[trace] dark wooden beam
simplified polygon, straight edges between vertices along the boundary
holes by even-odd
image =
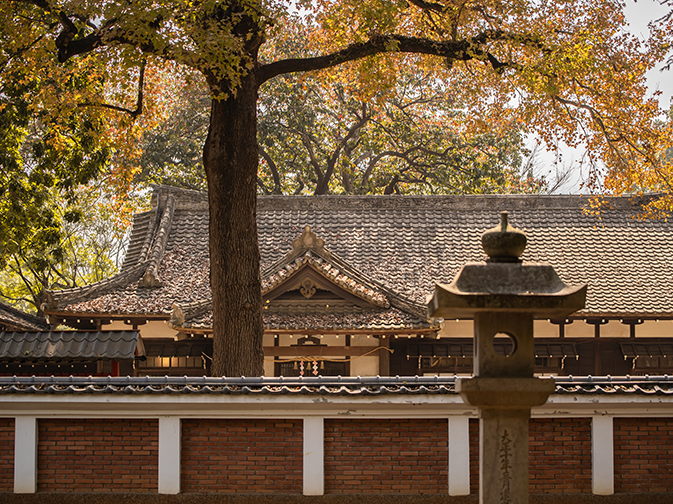
[[[299,346],[284,347],[276,346],[270,347],[264,346],[264,355],[268,357],[274,356],[283,357],[330,357],[341,356],[345,357],[360,356],[372,352],[373,357],[379,353],[374,351],[384,348],[376,346],[327,346],[305,345]],[[388,351],[383,351],[388,355]]]

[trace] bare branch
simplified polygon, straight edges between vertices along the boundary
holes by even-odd
[[[352,124],[347,133],[337,145],[332,155],[328,161],[328,165],[322,181],[320,181],[316,188],[315,194],[318,195],[327,194],[329,185],[329,181],[333,175],[337,160],[342,150],[346,145],[363,126],[369,121],[370,116],[363,107],[363,115],[356,123]]]
[[[100,104],[86,102],[78,104],[80,106],[84,106],[99,107],[108,109],[129,114],[134,119],[141,115],[143,110],[144,90],[144,81],[146,66],[146,59],[143,57],[140,68],[138,84],[138,90],[136,104],[136,108],[133,110],[123,107],[106,103]]]
[[[270,169],[274,183],[274,187],[271,191],[271,194],[282,194],[281,183],[280,178],[279,171],[276,164],[272,158],[262,146],[258,145],[258,150],[259,154],[263,157]],[[259,184],[262,182],[258,180]],[[265,189],[267,188],[261,186]]]
[[[321,184],[323,178],[323,174],[321,170],[308,134],[303,131],[297,132],[300,136],[303,144],[307,150],[309,155],[310,163],[313,168],[315,173],[318,180],[318,184]]]

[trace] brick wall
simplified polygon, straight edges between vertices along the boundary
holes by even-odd
[[[671,419],[659,418],[615,418],[613,422],[614,436],[614,453],[615,493],[636,492],[673,492],[673,423]]]
[[[479,494],[479,419],[469,419],[469,441],[470,463],[469,461],[470,469],[470,494]]]
[[[158,420],[109,420],[87,419],[40,419],[38,423],[38,491],[79,491],[156,492],[158,484]]]
[[[299,420],[182,420],[182,475],[181,488],[183,492],[228,492],[255,493],[259,492],[302,493],[303,483],[303,422]]]
[[[529,492],[534,493],[591,493],[591,418],[567,419],[555,418],[557,419],[531,419],[529,425]],[[470,468],[470,493],[479,494],[479,420],[470,418],[469,425]]]
[[[591,493],[592,489],[591,434],[591,418],[555,418],[553,419],[530,419],[529,426],[529,490],[532,493]]]
[[[0,491],[12,491],[14,486],[14,460],[15,426],[14,419],[0,418]]]
[[[375,420],[355,419],[333,420],[325,419],[325,493],[446,493],[448,482],[448,424],[446,419],[395,420]]]

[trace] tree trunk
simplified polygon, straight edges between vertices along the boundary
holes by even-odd
[[[213,361],[211,371],[213,376],[260,376],[263,372],[263,330],[259,249],[256,221],[256,190],[258,159],[256,135],[256,111],[257,89],[253,73],[243,79],[236,95],[225,100],[212,100],[209,132],[204,147],[204,163],[208,184],[210,220],[210,279],[213,303]]]

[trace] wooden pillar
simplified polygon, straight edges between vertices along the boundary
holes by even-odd
[[[593,376],[600,376],[603,374],[602,369],[600,330],[601,325],[604,325],[608,323],[608,320],[604,319],[587,319],[586,322],[587,324],[594,325],[594,339],[593,343],[594,357]]]
[[[390,376],[390,352],[387,350],[379,350],[379,376]],[[390,337],[386,337],[382,335],[379,338],[379,346],[387,349],[390,348]]]

